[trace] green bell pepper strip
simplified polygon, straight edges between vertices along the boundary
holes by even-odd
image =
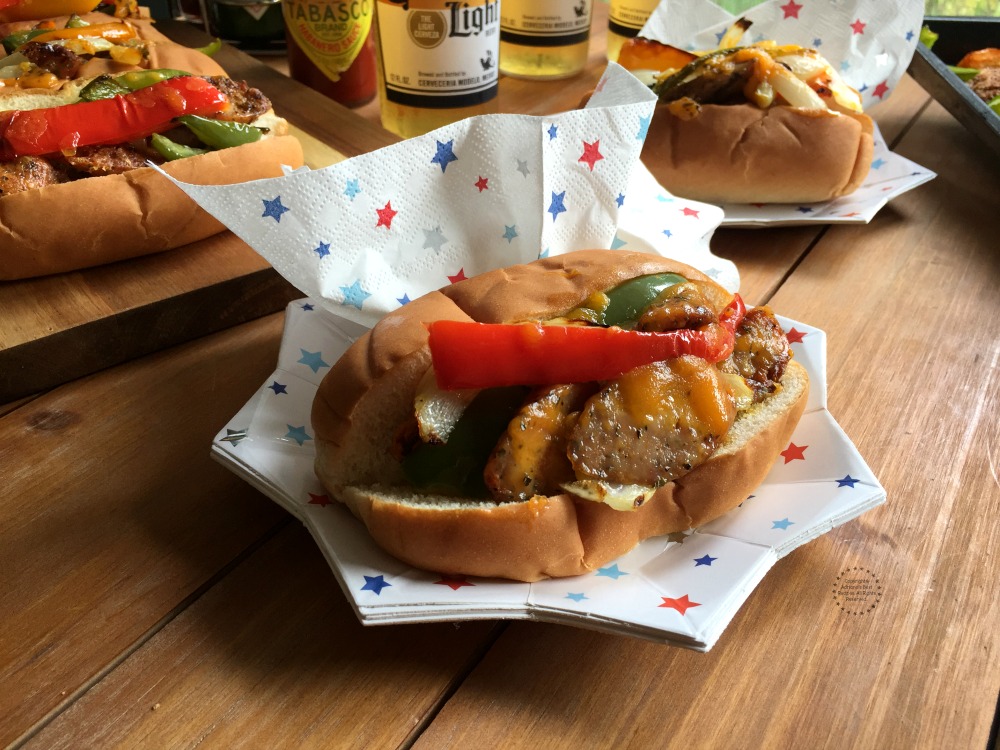
[[[149,70],[132,71],[114,76],[105,75],[99,76],[86,85],[80,92],[79,97],[81,101],[95,101],[139,90],[160,82],[173,78],[192,75],[189,73],[174,69],[153,69]]]
[[[202,47],[196,49],[196,51],[211,57],[215,55],[221,48],[222,42],[220,38],[216,38],[210,43]]]
[[[32,39],[47,32],[47,29],[32,29],[28,30],[23,30],[15,32],[3,38],[2,42],[3,46],[8,54],[12,54],[18,48]]]
[[[89,102],[112,98],[129,93],[129,89],[117,81],[114,77],[107,75],[101,75],[91,81],[80,91],[79,96],[80,101]]]
[[[262,136],[263,131],[259,128],[235,122],[211,119],[195,116],[182,116],[177,120],[186,126],[206,145],[214,149],[230,148],[258,141]]]
[[[976,76],[980,72],[979,69],[954,66],[948,66],[949,69],[959,78],[964,82],[967,82]]]
[[[541,385],[611,380],[639,366],[690,354],[715,364],[731,355],[735,342],[735,330],[745,314],[745,305],[738,294],[733,300],[722,312],[719,323],[696,330],[688,329],[654,332],[583,326],[543,325],[539,323],[495,324],[441,320],[428,324],[429,344],[437,385],[442,389],[487,388],[514,385]]]
[[[627,326],[636,322],[643,311],[647,309],[665,289],[688,280],[675,273],[659,273],[635,278],[618,285],[607,293],[609,303],[602,312],[599,322],[601,326]]]
[[[163,69],[155,69],[132,71],[115,76],[115,80],[124,86],[130,91],[135,91],[172,78],[193,75],[190,73],[175,69]]]
[[[939,33],[936,33],[927,26],[923,25],[920,30],[918,39],[922,43],[929,49],[933,47],[939,37]]]
[[[402,461],[403,472],[413,486],[429,492],[484,498],[489,496],[483,477],[484,469],[497,439],[518,411],[529,390],[524,387],[486,389],[476,396],[463,413],[446,443],[439,444],[419,443]]]
[[[701,56],[692,61],[665,79],[656,81],[651,87],[652,91],[661,98],[677,86],[686,81],[688,77],[700,72],[702,68],[715,61],[737,52],[742,47],[736,47],[712,51]]]
[[[65,25],[65,28],[82,28],[90,25],[91,24],[80,17],[80,16],[74,13],[68,19]]]
[[[172,161],[202,154],[207,153],[207,150],[180,144],[172,140],[161,134],[156,133],[151,136],[150,144],[166,161]]]

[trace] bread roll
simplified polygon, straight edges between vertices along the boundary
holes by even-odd
[[[668,104],[658,102],[640,158],[657,180],[675,196],[712,203],[809,203],[826,201],[851,193],[862,184],[870,168],[873,149],[873,123],[867,115],[777,106],[762,109],[752,104],[704,104],[697,115],[687,120],[675,115]]]
[[[790,362],[777,394],[742,413],[718,450],[703,464],[660,489],[637,510],[625,512],[565,493],[505,504],[420,493],[407,485],[399,464],[391,455],[397,429],[412,413],[416,388],[431,364],[424,323],[439,319],[512,322],[553,317],[578,305],[594,292],[606,290],[629,278],[652,273],[676,272],[691,280],[710,281],[703,273],[676,261],[632,252],[582,251],[483,274],[425,296],[386,316],[344,354],[322,381],[313,404],[312,421],[317,446],[316,473],[327,490],[363,521],[376,542],[387,552],[414,566],[441,572],[528,581],[587,573],[630,550],[643,539],[700,526],[738,505],[760,483],[787,442],[805,406],[809,377],[798,363]]]
[[[86,178],[0,197],[0,280],[13,280],[76,270],[178,248],[224,231],[224,226],[155,170],[147,167],[120,174]],[[303,159],[301,144],[294,136],[286,135],[163,164],[163,169],[179,180],[200,184],[229,184],[282,175],[280,165],[301,166]]]

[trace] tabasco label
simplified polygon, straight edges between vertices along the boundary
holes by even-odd
[[[284,20],[288,34],[314,65],[321,70],[333,81],[337,81],[342,73],[348,69],[357,57],[367,37],[372,24],[375,0],[282,0]]]

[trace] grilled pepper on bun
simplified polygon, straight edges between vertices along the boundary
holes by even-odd
[[[735,46],[750,23],[740,20],[717,50],[699,55],[638,37],[625,44],[619,62],[640,76],[647,75],[659,99],[642,152],[642,161],[664,187],[678,196],[713,203],[808,203],[825,201],[849,194],[860,186],[869,172],[873,149],[873,123],[862,110],[860,96],[816,50],[766,41],[744,46]]]
[[[787,442],[804,408],[809,385],[805,369],[791,358],[787,338],[768,308],[745,309],[744,302],[692,267],[661,257],[621,251],[582,251],[478,275],[420,298],[388,315],[350,348],[325,377],[313,402],[312,421],[317,443],[316,473],[331,495],[349,507],[383,549],[414,566],[439,572],[529,581],[586,573],[629,551],[643,539],[698,527],[737,506],[762,480]]]

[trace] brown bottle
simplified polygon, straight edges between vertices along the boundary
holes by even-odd
[[[361,106],[374,98],[377,88],[377,78],[374,42],[371,32],[375,0],[282,0],[290,75],[297,80],[346,106],[353,107]]]

